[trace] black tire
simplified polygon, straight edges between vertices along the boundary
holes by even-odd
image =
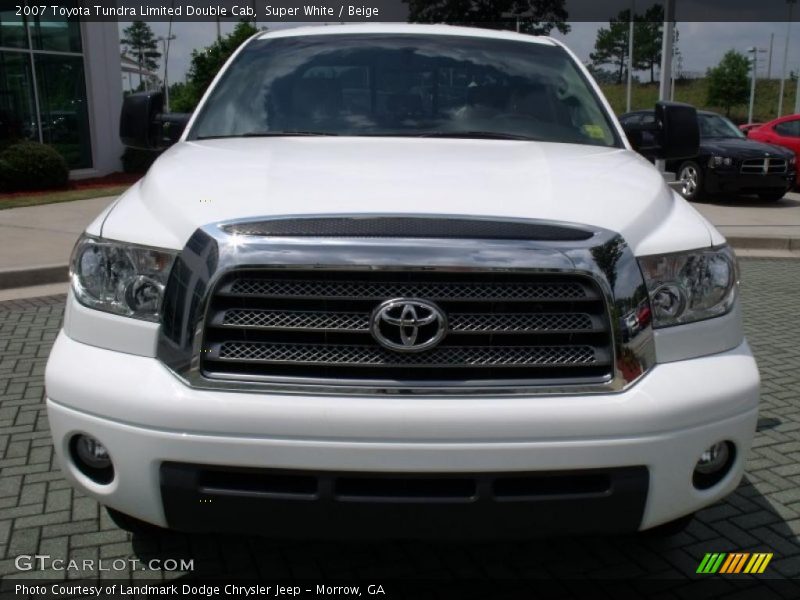
[[[694,513],[690,513],[690,514],[647,530],[640,533],[649,538],[665,538],[674,536],[683,532],[691,523],[695,517]]]
[[[109,507],[105,507],[111,519],[119,528],[134,534],[150,535],[166,531],[158,526],[141,520],[121,512]]]
[[[779,192],[774,192],[758,193],[759,199],[765,202],[777,202],[781,200],[785,196],[786,192],[784,190]]]
[[[679,193],[689,201],[702,201],[707,198],[707,194],[704,189],[705,181],[704,173],[698,163],[694,161],[684,161],[679,167],[676,173],[676,177],[679,181],[683,180],[687,183],[679,189]]]

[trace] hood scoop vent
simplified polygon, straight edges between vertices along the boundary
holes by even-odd
[[[480,239],[554,241],[583,241],[592,237],[594,232],[572,226],[543,222],[446,217],[384,216],[337,216],[333,217],[313,217],[285,218],[224,224],[220,228],[228,234],[264,237],[387,238]]]

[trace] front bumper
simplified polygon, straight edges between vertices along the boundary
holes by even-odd
[[[795,182],[795,171],[790,171],[784,174],[761,175],[755,174],[741,174],[736,170],[706,169],[705,189],[710,193],[720,193],[724,192],[737,193],[748,193],[771,192],[782,190],[787,191],[791,189]]]
[[[201,512],[208,512],[208,530],[254,531],[259,506],[265,520],[269,504],[248,502],[248,510],[237,512],[243,504],[212,495],[195,480],[179,485],[180,476],[165,463],[188,466],[215,465],[231,470],[246,469],[293,471],[325,477],[333,473],[425,476],[467,474],[477,481],[498,474],[552,474],[645,467],[647,486],[630,481],[613,489],[630,491],[626,500],[616,505],[637,513],[637,518],[610,522],[600,502],[585,510],[606,520],[594,528],[581,516],[582,506],[558,496],[508,509],[509,502],[472,501],[474,510],[455,510],[462,533],[469,533],[474,515],[490,523],[504,512],[537,523],[537,516],[562,531],[648,529],[713,503],[737,488],[756,427],[759,376],[746,343],[731,351],[692,360],[657,365],[646,377],[625,392],[605,395],[455,398],[303,396],[192,390],[180,382],[157,360],[102,349],[73,341],[62,333],[54,346],[46,372],[48,414],[56,451],[67,478],[101,503],[157,525],[202,530]],[[115,477],[108,485],[97,484],[78,471],[69,454],[69,441],[75,433],[89,433],[106,445],[114,463]],[[694,489],[691,480],[695,462],[708,445],[727,439],[737,446],[736,461],[723,480],[708,490]],[[353,514],[373,514],[374,504],[396,509],[399,502],[365,502],[348,505]],[[431,515],[441,521],[429,508],[435,502],[414,502],[405,519]],[[192,509],[192,519],[174,520],[184,507]],[[304,502],[305,514],[320,514],[313,502]],[[273,516],[289,514],[303,518],[296,504],[288,514],[276,509]],[[415,530],[406,528],[400,534],[416,536]]]

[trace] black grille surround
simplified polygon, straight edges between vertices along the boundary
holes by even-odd
[[[766,158],[747,159],[743,160],[739,171],[743,174],[763,175],[784,174],[787,172],[788,164],[787,160],[782,158],[764,157]]]
[[[600,383],[613,379],[613,341],[605,298],[594,278],[578,274],[544,274],[539,272],[299,269],[235,269],[222,276],[215,286],[207,308],[200,357],[200,372],[210,380],[264,381],[291,384],[319,383],[375,386],[398,389],[409,387],[516,385],[560,385]],[[370,316],[379,304],[392,298],[418,298],[433,302],[447,315],[448,332],[440,344],[429,350],[409,354],[383,348],[370,333]]]

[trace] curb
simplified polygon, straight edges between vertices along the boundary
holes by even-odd
[[[65,264],[63,265],[47,265],[14,269],[0,269],[0,290],[15,288],[28,287],[47,284],[67,282],[69,279],[69,266]]]
[[[726,236],[727,241],[734,249],[751,250],[776,250],[794,252],[800,252],[800,238],[758,237],[754,237]]]

